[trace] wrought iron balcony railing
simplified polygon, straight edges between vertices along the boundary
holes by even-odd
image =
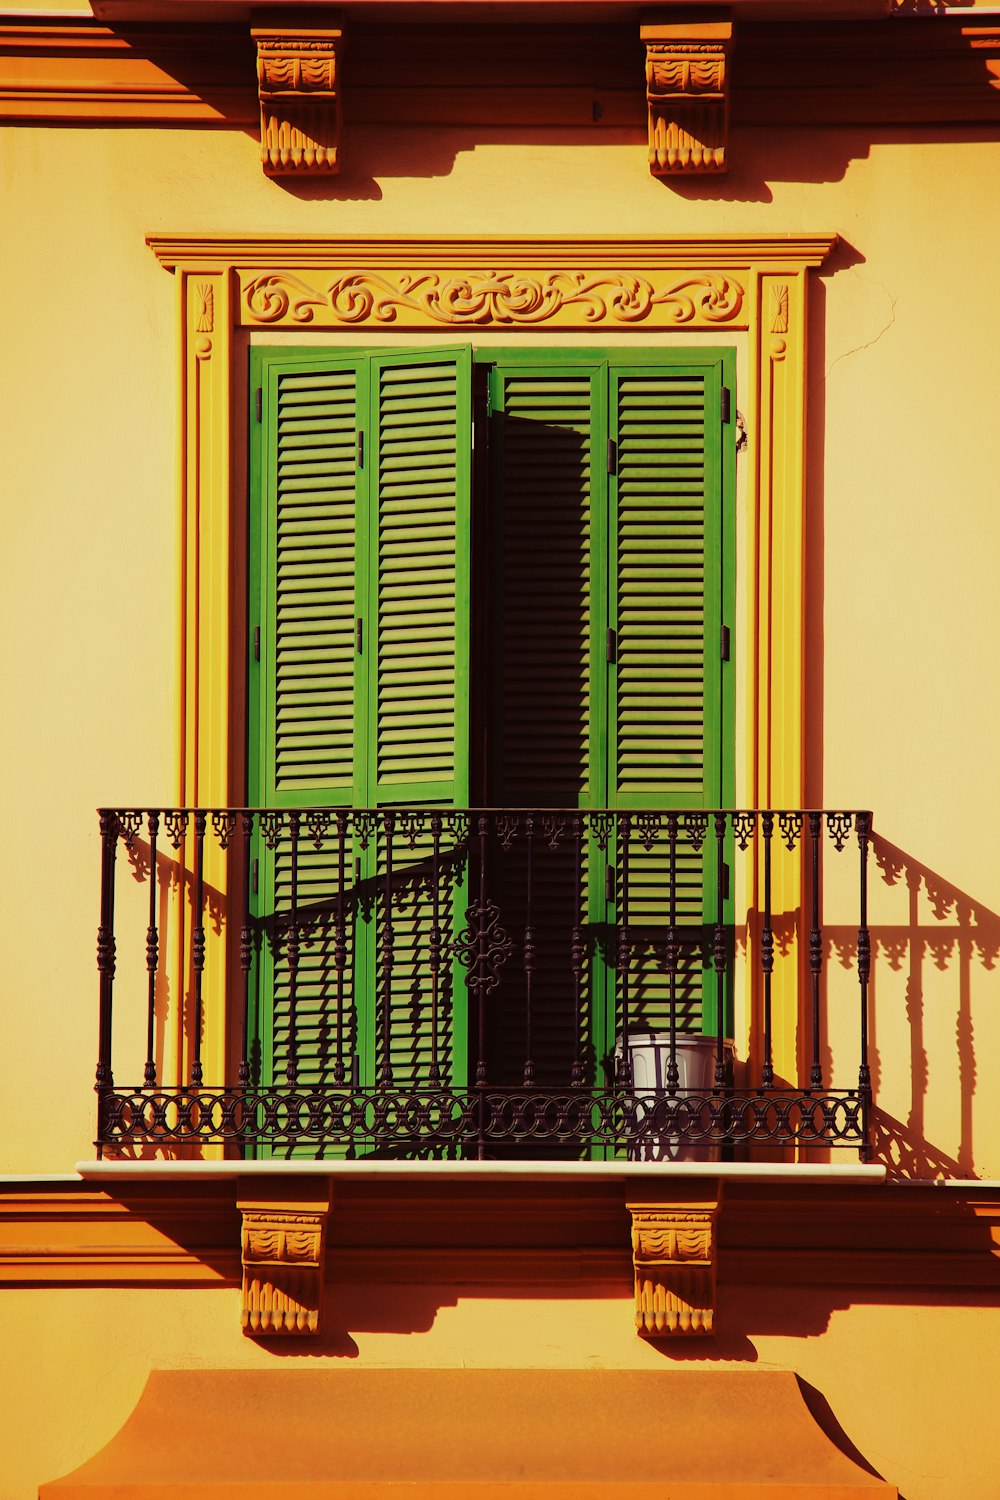
[[[101,810],[102,862],[97,1146],[99,1154],[188,1154],[211,1142],[257,1156],[615,1158],[719,1157],[760,1145],[867,1149],[871,1089],[867,1058],[868,937],[866,868],[871,814],[812,810],[472,810],[379,808]],[[856,940],[852,980],[825,961],[824,905],[847,899]]]

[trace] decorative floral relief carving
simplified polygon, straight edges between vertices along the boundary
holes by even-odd
[[[736,280],[714,272],[693,272],[658,288],[647,278],[621,271],[592,275],[582,271],[557,271],[535,274],[516,271],[477,270],[446,276],[435,273],[400,274],[393,280],[377,273],[356,271],[343,274],[321,291],[286,273],[274,272],[258,275],[244,287],[245,308],[251,320],[258,323],[311,323],[320,309],[336,324],[395,323],[402,312],[450,326],[531,326],[546,322],[567,308],[579,308],[585,322],[637,323],[649,318],[655,308],[663,309],[668,323],[685,324],[697,321],[713,324],[735,320],[743,306],[744,287]]]
[[[210,283],[197,283],[196,290],[198,300],[195,313],[195,332],[205,334],[212,333],[214,329],[214,286]]]
[[[789,289],[787,283],[772,283],[770,287],[770,332],[776,334],[784,334],[788,332],[789,326]]]

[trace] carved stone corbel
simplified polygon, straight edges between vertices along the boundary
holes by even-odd
[[[238,1203],[242,1218],[241,1243],[242,1269],[242,1329],[248,1336],[313,1335],[320,1331],[326,1230],[330,1206],[329,1179],[314,1185],[300,1182],[272,1183],[262,1190],[245,1182]]]
[[[641,25],[641,38],[645,42],[650,171],[659,177],[679,173],[717,173],[727,171],[729,104],[729,72],[733,30],[731,19],[700,21],[648,21]]]
[[[263,171],[268,176],[334,174],[340,171],[342,116],[340,80],[344,40],[343,26],[338,24],[321,28],[256,27],[251,30],[257,46],[257,68],[261,113],[261,147]]]
[[[714,1331],[716,1279],[716,1221],[719,1209],[718,1198],[678,1196],[664,1202],[627,1202],[632,1221],[636,1330],[641,1337],[658,1338],[679,1335],[711,1335]]]

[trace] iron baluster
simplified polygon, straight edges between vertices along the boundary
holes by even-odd
[[[147,1039],[144,1084],[152,1088],[156,1082],[156,1067],[154,1055],[155,1037],[155,993],[158,962],[158,931],[156,917],[157,879],[157,837],[159,826],[159,814],[151,811],[148,817],[148,828],[150,843],[150,874],[149,913],[146,940],[147,982]]]
[[[523,1084],[530,1088],[534,1082],[533,1033],[533,979],[536,955],[533,906],[534,896],[533,886],[534,870],[534,816],[528,812],[525,822],[526,846],[526,917],[522,958],[525,977],[525,1058],[523,1072]]]
[[[334,966],[336,974],[336,997],[334,1082],[338,1085],[343,1084],[345,1077],[344,1058],[344,1005],[345,973],[347,957],[345,903],[347,816],[345,812],[339,810],[336,817],[337,827],[337,890],[334,947]]]
[[[869,1121],[871,1101],[871,1078],[868,1057],[868,991],[871,958],[868,919],[867,857],[871,826],[871,813],[858,813],[856,822],[859,849],[860,909],[857,964],[860,988],[860,1044],[859,1091],[861,1098],[863,1137],[861,1152],[862,1159],[867,1159],[870,1151],[869,1136]]]
[[[195,883],[195,917],[192,942],[192,957],[194,984],[194,1018],[193,1063],[191,1071],[191,1086],[198,1089],[203,1083],[203,1074],[201,1057],[203,1022],[203,974],[205,963],[204,894],[204,849],[207,815],[204,811],[195,811],[194,818],[196,840],[195,849],[196,870]]]
[[[665,959],[668,977],[669,1019],[669,1053],[666,1080],[668,1088],[673,1092],[679,1086],[679,1076],[676,1042],[677,1030],[676,1001],[676,989],[678,958],[678,943],[676,899],[677,893],[676,861],[678,830],[678,819],[676,813],[669,813],[667,817],[668,859],[668,923]]]
[[[623,1087],[628,1088],[632,1083],[632,1067],[629,1040],[629,995],[630,937],[628,925],[629,911],[629,848],[631,821],[629,813],[621,813],[618,822],[620,857],[620,892],[618,918],[617,969],[620,993],[622,1066],[621,1079]]]
[[[253,813],[247,810],[242,813],[242,917],[240,933],[240,963],[242,986],[241,1040],[239,1070],[239,1085],[245,1089],[250,1083],[250,980],[253,952],[253,937],[251,911],[252,840],[254,825]]]
[[[583,1078],[582,1053],[584,1019],[583,1014],[583,994],[584,948],[582,924],[584,843],[583,836],[584,820],[579,812],[574,819],[575,884],[574,899],[574,924],[571,935],[571,968],[573,980],[575,1030],[575,1044],[571,1075],[571,1086],[580,1087]]]
[[[820,1011],[820,990],[822,959],[822,934],[820,926],[820,844],[822,825],[822,814],[812,810],[808,815],[811,844],[811,924],[809,942],[809,959],[811,982],[813,1055],[810,1076],[810,1088],[817,1090],[822,1089],[822,1073],[820,1057],[821,1032]]]
[[[439,1047],[440,970],[442,947],[442,936],[440,918],[440,853],[443,822],[440,812],[435,811],[431,818],[432,848],[432,921],[429,939],[429,965],[431,973],[431,1058],[429,1072],[429,1082],[433,1085],[440,1084]]]
[[[725,812],[715,812],[714,819],[716,842],[716,920],[713,938],[713,960],[716,976],[717,1041],[714,1083],[718,1089],[726,1083],[726,1066],[724,1045],[727,950],[725,926],[725,885],[726,875],[725,852],[725,838],[727,821]]]
[[[766,1090],[773,1087],[774,1077],[772,1047],[772,978],[774,962],[774,936],[772,927],[771,896],[771,871],[774,812],[766,809],[761,815],[764,859],[764,899],[763,922],[761,937],[761,964],[763,980],[764,1018],[764,1054],[761,1083]]]
[[[100,920],[97,942],[97,961],[99,972],[99,1052],[95,1081],[95,1085],[99,1090],[113,1086],[112,1061],[113,986],[115,971],[114,894],[116,848],[119,831],[118,819],[115,813],[105,810],[100,813],[100,829],[102,844],[102,870]],[[98,1133],[101,1138],[103,1119],[102,1114]]]
[[[287,1081],[290,1087],[296,1088],[298,1080],[298,1043],[297,1026],[299,949],[298,904],[298,874],[300,815],[296,810],[289,813],[290,868],[290,906],[286,952],[289,992],[289,1031]]]
[[[486,873],[488,821],[484,815],[478,818],[479,852],[479,887],[478,908],[479,922],[476,940],[477,1006],[477,1049],[476,1088],[484,1087],[487,1080],[485,1051],[486,1039],[486,999],[488,980],[487,957],[487,896]]]
[[[393,846],[395,814],[387,809],[382,816],[385,845],[385,863],[383,893],[383,922],[381,938],[382,1003],[381,1008],[381,1054],[377,1074],[380,1084],[392,1084],[391,1033],[392,985],[394,959],[394,932],[392,916]]]

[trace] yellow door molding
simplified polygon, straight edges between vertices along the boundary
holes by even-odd
[[[747,719],[747,796],[757,806],[800,807],[803,793],[803,613],[807,280],[837,242],[832,233],[780,237],[718,236],[653,239],[355,239],[157,234],[147,241],[162,265],[177,275],[180,310],[181,412],[181,734],[178,794],[181,805],[223,805],[243,801],[242,724],[232,745],[229,728],[241,702],[242,661],[231,650],[231,616],[239,582],[234,574],[233,524],[242,498],[233,495],[234,336],[238,331],[363,333],[368,338],[434,329],[529,336],[570,330],[614,339],[736,333],[747,336],[750,391],[739,396],[749,422],[749,546],[741,565],[748,582]],[[794,1006],[786,1035],[775,1035],[776,1067],[794,1074]],[[205,1037],[206,1076],[224,1076],[224,1036]],[[787,888],[773,890],[773,910],[795,911],[801,886],[793,870]],[[225,870],[205,871],[221,891]],[[786,973],[797,988],[795,954]]]

